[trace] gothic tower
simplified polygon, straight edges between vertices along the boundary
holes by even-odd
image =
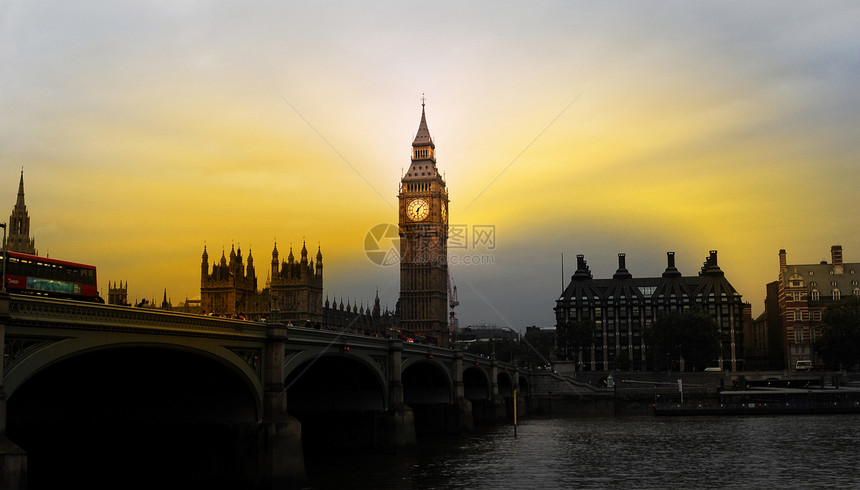
[[[118,283],[109,283],[108,292],[108,304],[115,305],[128,305],[127,297],[128,299],[127,282],[125,284],[121,281]]]
[[[13,209],[9,219],[9,233],[7,241],[7,250],[35,255],[34,240],[29,238],[29,232],[30,220],[24,200],[23,169],[20,178],[16,204]]]
[[[434,336],[440,345],[448,346],[447,309],[447,253],[448,221],[447,210],[449,201],[446,183],[436,167],[435,145],[429,133],[422,98],[422,112],[418,131],[412,144],[411,165],[401,180],[399,196],[400,278],[401,328],[415,333]]]
[[[280,320],[285,323],[303,326],[308,323],[317,324],[323,320],[323,258],[319,246],[316,256],[316,263],[308,258],[308,252],[304,240],[300,256],[300,261],[296,262],[291,248],[286,262],[278,263],[279,255],[276,243],[272,254],[270,288],[271,302],[270,308],[278,309],[280,313]]]

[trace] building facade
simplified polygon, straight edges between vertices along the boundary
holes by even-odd
[[[769,287],[766,302],[770,301],[777,304],[777,316],[771,320],[769,313],[768,321],[781,331],[783,355],[786,369],[794,370],[797,361],[811,360],[815,364],[819,363],[812,349],[812,344],[821,333],[820,328],[825,310],[829,304],[836,302],[849,295],[860,296],[860,274],[860,263],[844,263],[842,245],[832,245],[831,250],[831,262],[823,260],[816,264],[789,264],[785,249],[779,250],[779,277],[774,287]]]
[[[29,237],[30,222],[30,218],[26,207],[24,194],[23,171],[22,169],[20,177],[16,203],[14,206],[8,222],[8,234],[5,246],[10,251],[24,253],[33,255],[37,255],[33,239]]]
[[[200,305],[201,313],[230,317],[254,319],[268,318],[274,308],[278,310],[280,321],[298,324],[322,322],[322,308],[323,269],[321,249],[317,251],[316,262],[309,260],[306,245],[302,247],[300,259],[296,261],[291,248],[287,260],[280,262],[276,243],[272,255],[270,283],[259,291],[253,255],[249,252],[246,266],[241,249],[232,248],[228,258],[224,251],[219,261],[210,266],[208,251],[204,245],[201,267],[201,292]]]
[[[418,130],[413,142],[410,167],[401,180],[399,195],[400,273],[400,292],[401,328],[422,335],[435,337],[439,345],[447,346],[449,341],[448,322],[448,271],[447,267],[448,213],[449,200],[447,186],[436,165],[435,145],[428,130],[423,101],[422,112]]]
[[[127,283],[119,282],[109,282],[108,289],[108,304],[115,305],[128,305],[128,290]]]
[[[685,311],[693,307],[699,307],[715,319],[722,340],[720,353],[714,364],[733,371],[743,368],[743,339],[745,308],[749,316],[749,310],[742,301],[741,296],[728,281],[717,263],[717,251],[711,251],[698,276],[683,276],[675,266],[674,252],[667,252],[667,267],[660,277],[636,278],[627,270],[625,254],[618,255],[618,269],[611,279],[594,279],[583,255],[577,255],[577,269],[555,306],[557,329],[571,322],[594,321],[595,330],[592,344],[580,350],[576,357],[577,369],[597,371],[619,369],[622,358],[635,370],[649,370],[647,350],[643,334],[662,314]]]
[[[766,285],[766,297],[764,303],[765,310],[753,321],[751,326],[745,333],[745,347],[746,369],[751,370],[780,370],[785,368],[786,363],[784,357],[782,329],[779,320],[778,287],[779,281],[774,281]]]
[[[276,243],[272,254],[270,282],[268,290],[271,297],[271,308],[279,310],[281,321],[299,324],[303,322],[318,323],[323,320],[322,308],[323,304],[323,258],[319,247],[314,261],[308,259],[308,252],[304,242],[299,260],[295,260],[291,248],[286,261],[278,262],[279,256]]]
[[[241,249],[237,252],[235,247],[231,247],[231,252],[228,259],[223,250],[220,260],[212,265],[210,272],[208,249],[204,246],[201,268],[201,313],[230,317],[248,317],[253,318],[262,313],[261,296],[257,290],[257,280],[252,256],[250,253],[247,266],[245,265]],[[271,307],[267,305],[267,311],[271,311]]]
[[[342,299],[339,304],[336,298],[332,303],[327,297],[323,309],[323,320],[322,325],[329,329],[378,337],[391,336],[399,324],[399,318],[396,312],[389,311],[387,307],[383,310],[377,293],[372,307],[354,304],[350,305],[349,299],[345,306]]]

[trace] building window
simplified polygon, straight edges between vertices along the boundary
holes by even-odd
[[[840,300],[841,298],[841,293],[839,289],[833,289],[832,294],[832,299],[835,300]]]
[[[820,293],[818,290],[815,290],[811,291],[811,299],[814,301],[818,301],[820,298]]]
[[[856,297],[860,297],[860,289],[855,288],[853,291],[853,295]]]
[[[803,335],[802,328],[800,327],[795,327],[794,330],[795,343],[802,343],[803,341]]]
[[[814,271],[811,271],[810,269],[809,274],[810,275],[814,275]]]
[[[821,319],[821,311],[819,310],[814,310],[812,316],[814,321],[815,320],[820,321]]]

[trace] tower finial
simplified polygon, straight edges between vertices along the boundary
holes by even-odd
[[[426,99],[425,97],[423,91],[422,94],[422,99],[421,97],[422,105],[422,111],[425,104]]]

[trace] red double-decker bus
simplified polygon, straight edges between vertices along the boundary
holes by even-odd
[[[8,292],[47,296],[81,300],[103,302],[97,291],[96,267],[94,266],[9,251],[4,254],[5,266],[5,285]]]

